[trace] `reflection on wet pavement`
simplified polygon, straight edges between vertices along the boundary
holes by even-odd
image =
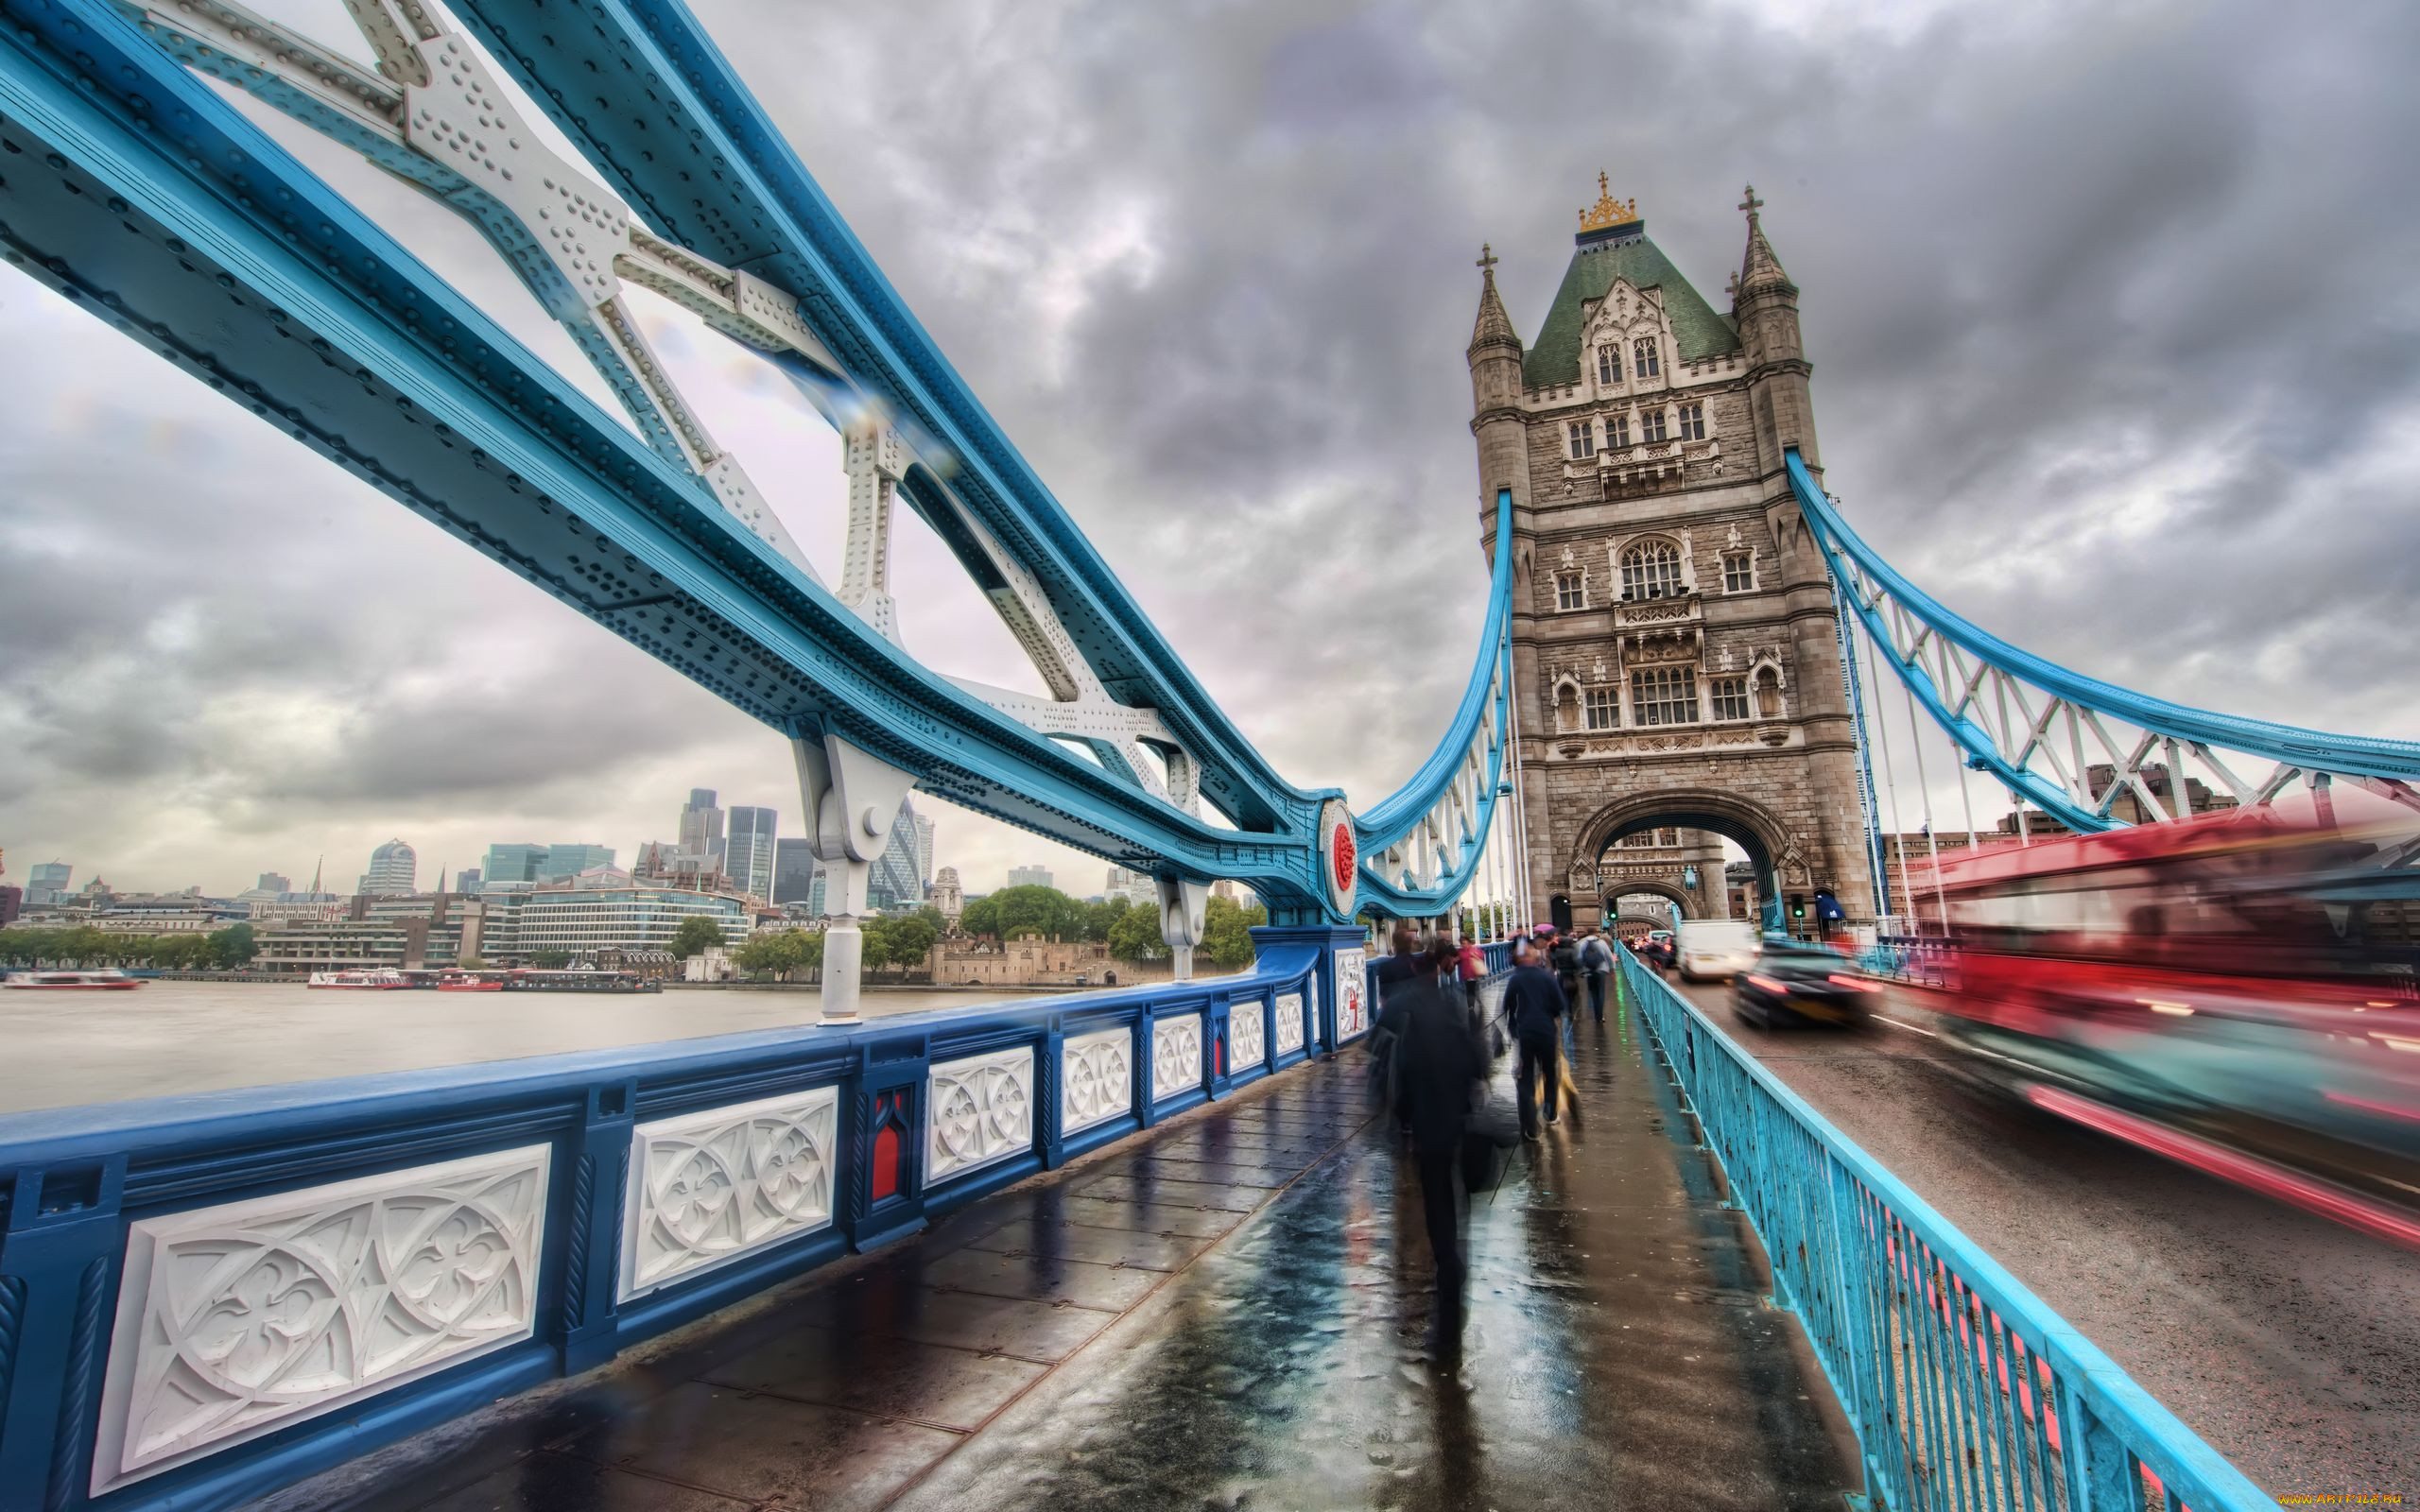
[[[1516,1157],[1502,1187],[1469,1214],[1472,1283],[1462,1328],[1439,1318],[1414,1174],[1363,1098],[1360,1052],[1285,1074],[946,1218],[934,1231],[679,1336],[668,1350],[578,1381],[540,1408],[462,1425],[287,1493],[271,1504],[372,1509],[732,1508],[1533,1507],[1835,1508],[1852,1484],[1791,1319],[1762,1305],[1763,1278],[1700,1157],[1669,1131],[1687,1127],[1616,1014],[1607,1025],[1582,1024],[1575,1060],[1582,1108]]]

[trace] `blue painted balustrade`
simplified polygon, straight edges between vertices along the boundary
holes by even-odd
[[[47,1511],[228,1506],[569,1371],[843,1255],[914,1232],[939,1214],[1360,1037],[1374,1015],[1361,931],[1302,925],[1257,930],[1255,968],[1234,976],[876,1021],[13,1115],[0,1125],[0,1506]]]
[[[2259,1512],[2276,1505],[2072,1326],[1708,1021],[1707,1017],[1624,947],[1619,960],[1622,992],[1649,1028],[1721,1170],[1731,1202],[1750,1219],[1772,1265],[1775,1302],[1795,1311],[1860,1444],[1870,1500],[1888,1508],[2063,1509],[2066,1512]]]

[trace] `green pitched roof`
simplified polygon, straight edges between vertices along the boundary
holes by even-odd
[[[1534,388],[1579,381],[1582,374],[1582,305],[1604,297],[1617,278],[1626,279],[1636,288],[1659,288],[1679,348],[1678,360],[1685,363],[1738,351],[1741,343],[1732,323],[1709,305],[1653,243],[1643,235],[1580,247],[1574,254],[1549,311],[1523,362],[1524,385]]]

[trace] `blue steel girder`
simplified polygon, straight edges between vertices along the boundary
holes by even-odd
[[[1785,462],[1799,508],[1828,564],[1837,592],[1871,636],[1875,648],[1929,718],[1948,734],[1969,767],[1987,772],[2015,794],[2081,833],[2119,827],[2110,811],[2119,794],[2133,792],[2146,812],[2172,819],[2192,761],[2241,805],[2269,803],[2292,785],[2345,782],[2409,807],[2420,810],[2420,744],[2325,732],[2191,708],[2092,679],[2031,654],[1969,623],[1917,589],[1852,531],[1793,448]],[[2144,774],[2155,757],[2170,775],[2171,802],[2164,805]],[[2087,768],[2105,763],[2113,780],[2094,792]],[[2244,757],[2271,764],[2267,772],[2237,770]]]
[[[1271,822],[1259,832],[1214,828],[1067,752],[906,659],[768,544],[736,526],[703,487],[618,426],[115,12],[93,0],[4,0],[9,28],[0,43],[0,243],[11,262],[455,535],[767,723],[792,733],[828,729],[913,774],[925,790],[1130,865],[1245,880],[1287,912],[1318,906],[1309,838],[1322,799],[1271,782],[1256,810]]]
[[[911,419],[957,462],[950,489],[1038,581],[1063,624],[1114,698],[1157,711],[1198,760],[1201,794],[1243,829],[1288,829],[1318,800],[1286,782],[1219,710],[981,404],[813,180],[694,15],[676,0],[458,0],[451,9],[654,230],[732,267],[760,275],[797,296],[799,315],[840,361],[850,380]]]
[[[1439,744],[1406,785],[1355,820],[1363,905],[1395,918],[1421,918],[1440,913],[1463,892],[1478,869],[1495,813],[1509,743],[1511,668],[1509,634],[1512,553],[1499,547],[1492,569],[1491,593],[1476,662],[1452,720]],[[1497,499],[1496,542],[1512,540],[1511,490],[1500,490]],[[1395,857],[1406,841],[1416,841],[1425,868]]]

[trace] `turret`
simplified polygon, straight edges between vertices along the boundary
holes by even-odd
[[[1511,488],[1517,507],[1525,506],[1529,495],[1525,429],[1518,408],[1522,384],[1523,347],[1500,298],[1494,278],[1495,256],[1486,245],[1478,263],[1484,279],[1473,335],[1466,351],[1474,395],[1473,430],[1478,441],[1480,471],[1479,503],[1482,533],[1492,552],[1497,490]]]
[[[1789,279],[1760,224],[1762,203],[1750,185],[1739,207],[1748,216],[1748,240],[1741,269],[1732,286],[1734,322],[1739,332],[1750,367],[1749,387],[1757,439],[1759,471],[1769,475],[1781,470],[1783,447],[1797,445],[1811,467],[1820,467],[1806,379],[1812,369],[1804,356],[1797,308],[1798,287]]]

